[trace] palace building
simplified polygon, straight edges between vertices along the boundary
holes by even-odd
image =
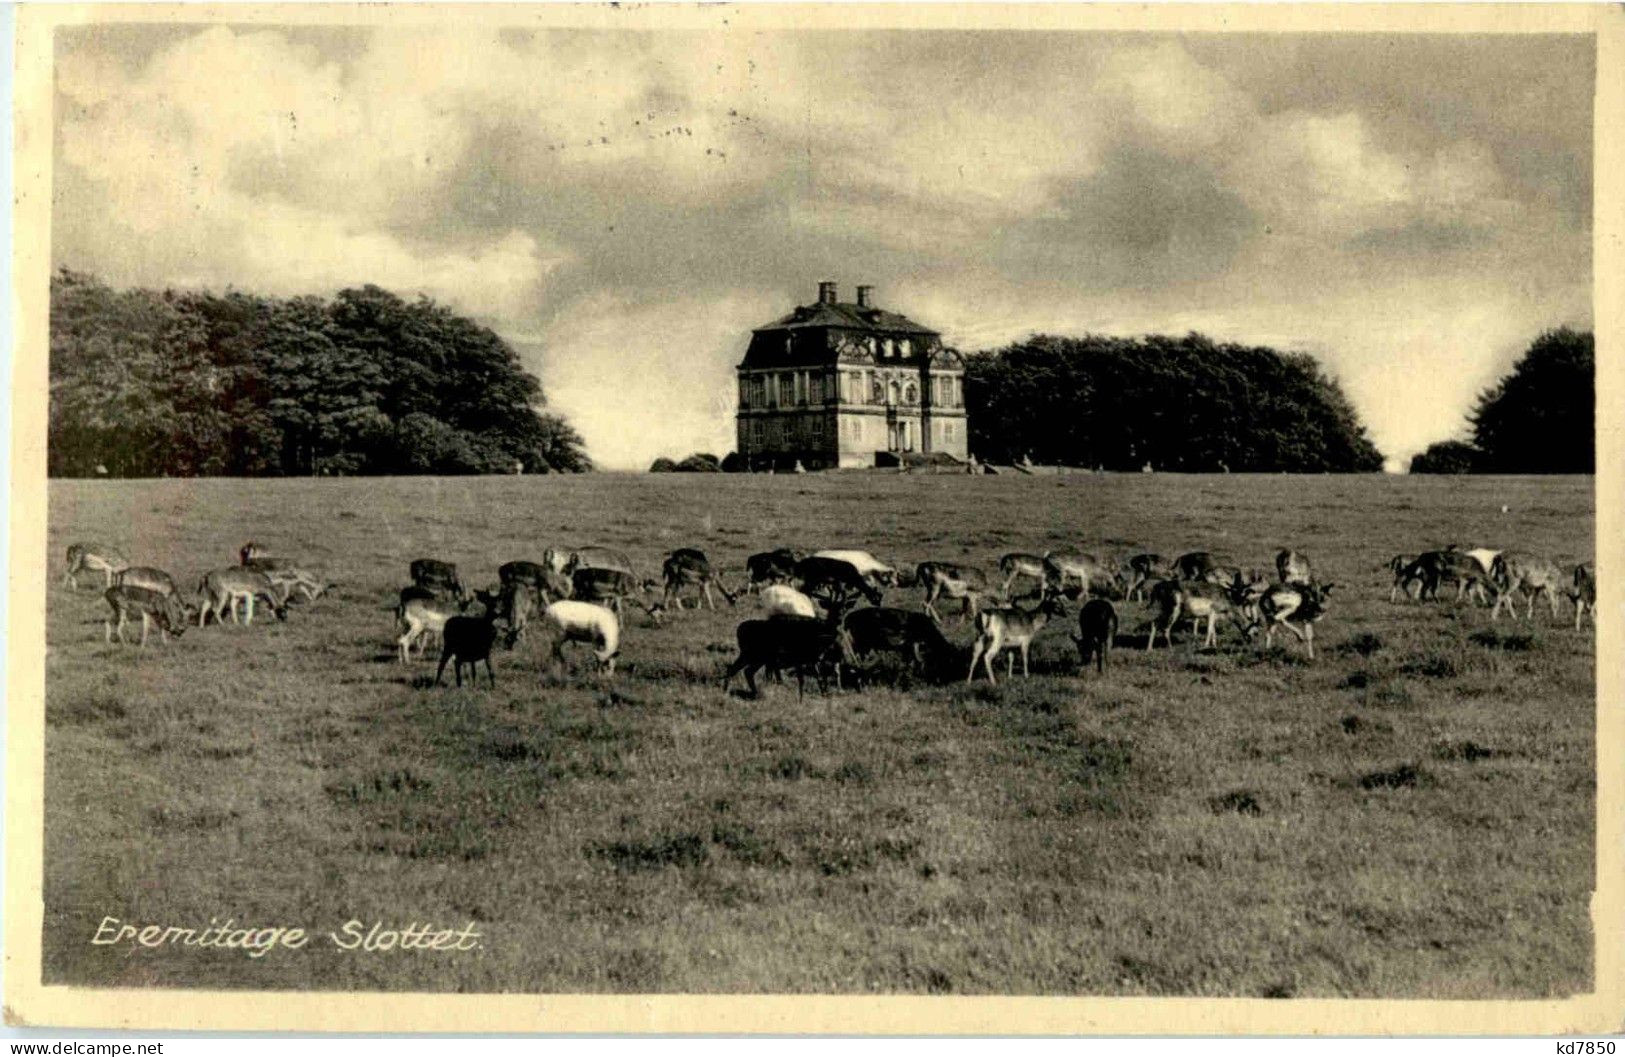
[[[795,308],[788,316],[754,330],[738,374],[737,449],[752,469],[790,469],[798,462],[807,470],[898,464],[907,453],[941,453],[963,461],[968,451],[961,356],[941,344],[939,334],[899,314],[874,307],[869,286],[857,286],[855,302],[840,302],[835,282],[821,282],[816,303]]]

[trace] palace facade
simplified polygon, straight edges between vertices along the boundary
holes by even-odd
[[[798,462],[807,470],[896,464],[908,453],[941,453],[962,461],[967,458],[968,442],[961,356],[941,344],[940,334],[901,315],[873,306],[870,286],[857,286],[855,302],[840,302],[835,282],[821,282],[817,301],[755,330],[738,369],[737,449],[752,469],[791,469]]]

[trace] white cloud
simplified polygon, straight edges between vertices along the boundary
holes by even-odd
[[[964,348],[988,347],[1035,331],[1184,332],[1312,348],[1341,374],[1381,446],[1392,452],[1453,433],[1477,388],[1544,325],[1586,321],[1588,234],[1554,221],[1539,200],[1506,180],[1490,147],[1441,122],[1431,135],[1397,135],[1394,114],[1355,93],[1271,107],[1239,88],[1237,72],[1175,40],[1020,34],[990,40],[911,34],[754,34],[746,43],[715,34],[379,30],[328,52],[277,31],[207,27],[127,70],[111,47],[65,36],[58,76],[62,146],[54,234],[62,261],[120,283],[232,285],[277,294],[322,292],[367,281],[433,296],[508,333],[540,338],[536,362],[554,405],[572,418],[602,465],[643,466],[656,456],[732,448],[732,371],[751,327],[784,312],[820,278],[876,283],[883,303],[939,328]],[[1394,391],[1413,356],[1437,368],[1439,384]],[[1140,178],[1173,170],[1188,178],[1142,188]]]

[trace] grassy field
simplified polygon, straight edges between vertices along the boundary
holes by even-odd
[[[1550,996],[1590,990],[1594,831],[1594,636],[1537,609],[1533,625],[1450,604],[1390,605],[1387,558],[1443,542],[1531,549],[1565,563],[1592,556],[1592,479],[1089,476],[1050,478],[839,476],[724,477],[599,475],[577,478],[52,483],[49,568],[58,582],[69,542],[106,539],[191,585],[251,538],[324,569],[339,588],[280,624],[198,629],[163,648],[104,645],[100,591],[52,586],[48,604],[44,965],[46,982],[127,986],[557,992],[890,992],[1433,997]],[[1217,651],[1119,650],[1107,675],[1079,674],[1067,625],[1046,628],[1027,681],[911,687],[797,697],[793,683],[752,700],[718,689],[737,623],[755,607],[679,613],[662,629],[632,616],[615,677],[547,669],[534,642],[497,658],[496,689],[426,689],[435,656],[405,668],[394,657],[390,608],[412,557],[440,556],[485,583],[501,562],[585,542],[620,546],[652,573],[666,550],[699,545],[737,581],[746,554],[774,546],[863,546],[899,564],[939,558],[992,564],[1001,552],[1079,545],[1107,552],[1214,550],[1262,567],[1282,544],[1303,550],[1338,588],[1312,665],[1291,636],[1271,653],[1224,627]],[[105,915],[138,924],[300,926],[318,935],[308,946],[251,959],[240,951],[90,943]],[[472,951],[344,951],[326,939],[348,920],[480,929]],[[1144,607],[1122,603],[1123,632],[1138,638]],[[918,607],[919,590],[887,599]]]

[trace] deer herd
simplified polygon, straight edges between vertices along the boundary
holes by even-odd
[[[1221,621],[1270,648],[1279,629],[1292,633],[1314,659],[1314,627],[1326,614],[1335,584],[1316,581],[1308,557],[1288,548],[1276,554],[1274,578],[1205,551],[1188,552],[1171,561],[1147,552],[1116,562],[1074,549],[1002,555],[996,576],[959,562],[922,561],[907,575],[862,550],[838,549],[805,554],[785,548],[750,555],[743,589],[731,590],[702,550],[682,547],[664,556],[660,579],[640,578],[625,553],[596,545],[573,550],[547,549],[540,560],[502,564],[494,587],[467,591],[452,563],[428,558],[412,561],[394,609],[398,658],[404,664],[439,640],[438,686],[449,661],[459,687],[465,663],[475,681],[480,661],[494,686],[491,653],[498,643],[510,650],[535,627],[559,666],[567,643],[585,644],[604,673],[612,674],[621,649],[623,614],[635,606],[657,627],[689,600],[714,610],[718,592],[730,606],[753,594],[763,614],[738,624],[738,656],[721,675],[724,690],[738,674],[754,694],[758,672],[826,683],[868,679],[875,669],[857,660],[890,653],[916,675],[941,677],[965,660],[944,634],[940,604],[958,602],[958,621],[974,628],[966,682],[982,673],[996,684],[995,663],[1003,654],[1009,679],[1019,652],[1023,676],[1029,674],[1031,646],[1047,626],[1065,618],[1067,603],[1080,601],[1075,636],[1080,668],[1104,673],[1119,631],[1118,601],[1143,601],[1148,617],[1143,649],[1150,652],[1160,634],[1171,648],[1174,627],[1189,623],[1192,646],[1215,647]],[[264,602],[278,620],[286,620],[291,604],[313,601],[334,586],[293,559],[274,557],[253,541],[240,548],[238,563],[202,574],[192,601],[185,600],[174,578],[159,568],[132,565],[117,548],[93,542],[69,546],[64,584],[77,588],[84,573],[102,574],[108,607],[104,640],[126,642],[125,626],[140,620],[142,646],[155,626],[163,641],[209,619],[252,626],[257,604]],[[1564,572],[1557,564],[1529,553],[1452,547],[1392,558],[1390,603],[1436,600],[1442,586],[1455,585],[1455,599],[1490,606],[1493,620],[1525,600],[1524,619],[1532,619],[1537,595],[1544,594],[1555,620],[1563,596],[1574,602],[1576,629],[1595,606],[1595,574],[1589,562]],[[923,612],[882,605],[885,592],[910,585],[924,589]]]

